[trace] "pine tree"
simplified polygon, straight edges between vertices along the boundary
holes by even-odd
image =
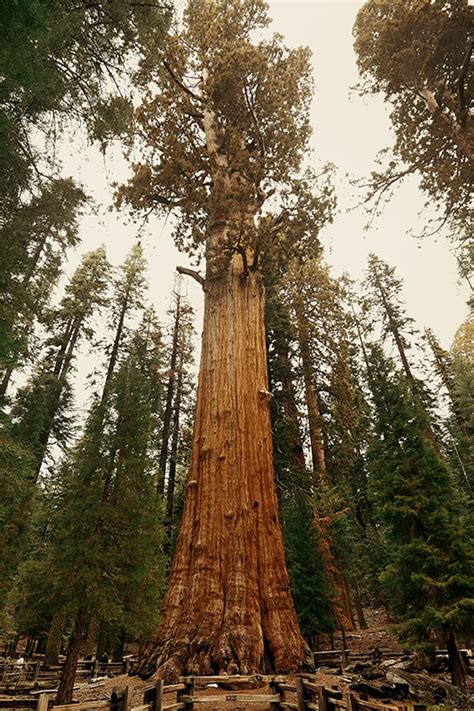
[[[314,638],[322,633],[332,631],[334,624],[332,608],[332,593],[320,545],[318,531],[314,524],[314,514],[311,506],[301,492],[296,492],[292,499],[283,503],[284,530],[289,572],[292,585],[292,592],[302,632],[313,649]]]
[[[170,359],[170,373],[167,385],[167,391],[164,418],[164,425],[166,420],[166,406],[168,401],[170,385],[174,392],[170,410],[170,445],[166,486],[166,525],[168,540],[172,540],[174,531],[179,521],[175,499],[177,483],[178,467],[183,468],[189,466],[190,443],[185,440],[191,424],[190,419],[194,410],[194,382],[189,369],[193,363],[194,311],[180,291],[172,295],[175,300],[174,309],[174,323]],[[162,436],[161,453],[164,449],[163,443],[165,430],[163,425]],[[174,358],[176,370],[172,379],[173,372],[171,368]]]
[[[382,581],[389,607],[398,621],[399,634],[406,645],[427,654],[432,654],[438,639],[447,645],[453,683],[462,686],[465,682],[465,673],[455,640],[456,633],[466,634],[472,626],[472,601],[474,589],[473,568],[473,528],[454,485],[451,472],[426,435],[427,416],[407,386],[406,378],[401,377],[379,347],[372,346],[369,364],[369,382],[375,409],[375,429],[370,466],[373,494],[386,532],[388,564],[382,575]]]
[[[473,445],[474,423],[474,403],[473,399],[474,371],[472,360],[464,357],[459,353],[455,355],[444,350],[440,345],[432,331],[426,330],[426,338],[433,354],[433,362],[434,368],[448,397],[448,404],[450,411],[450,416],[443,422],[449,435],[444,447],[450,456],[453,470],[457,471],[460,485],[471,497],[474,490],[474,454]]]
[[[77,348],[81,340],[92,335],[89,322],[96,309],[104,305],[108,268],[104,250],[100,248],[84,257],[65,289],[65,295],[49,319],[50,335],[45,344],[46,351],[27,383],[18,393],[10,416],[4,416],[1,425],[4,446],[0,451],[0,468],[5,495],[2,499],[0,521],[0,535],[3,541],[0,574],[5,586],[14,584],[14,574],[25,552],[29,529],[29,519],[34,506],[39,473],[53,436],[56,443],[64,447],[71,435],[69,415],[71,404],[71,389],[70,376]]]
[[[69,616],[74,622],[66,662],[57,697],[59,703],[68,702],[71,697],[78,655],[91,621],[119,629],[124,628],[138,636],[149,634],[157,622],[163,580],[164,564],[160,548],[162,533],[161,518],[154,493],[156,484],[154,462],[151,456],[157,423],[155,410],[162,342],[151,336],[146,326],[135,333],[128,345],[120,348],[116,370],[107,380],[107,399],[97,398],[92,406],[83,435],[61,469],[59,477],[61,495],[55,525],[53,560],[54,568],[65,589],[61,595]]]
[[[27,361],[31,351],[33,330],[38,321],[44,323],[46,308],[61,271],[61,263],[68,248],[78,243],[77,220],[86,195],[69,180],[56,180],[28,202],[22,205],[8,218],[0,224],[0,237],[3,247],[0,257],[0,288],[2,295],[0,315],[0,402],[3,400],[13,371]]]
[[[30,449],[35,458],[35,472],[37,477],[45,457],[50,438],[62,425],[64,418],[70,390],[69,378],[76,353],[81,341],[92,338],[91,319],[98,309],[106,305],[109,268],[104,249],[102,247],[94,251],[86,254],[65,288],[65,293],[59,305],[50,316],[48,325],[51,335],[46,342],[46,354],[36,367],[34,372],[27,384],[18,393],[12,411],[13,420],[12,433],[23,440]]]

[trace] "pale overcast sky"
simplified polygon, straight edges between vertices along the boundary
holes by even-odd
[[[358,77],[352,45],[352,27],[361,1],[274,0],[270,3],[271,29],[282,34],[289,46],[306,45],[312,49],[316,90],[312,113],[313,134],[312,143],[317,161],[332,161],[338,168],[336,187],[338,197],[339,213],[333,225],[323,231],[321,238],[326,250],[326,258],[336,276],[347,270],[353,278],[361,278],[370,251],[398,268],[398,273],[405,281],[404,295],[409,313],[415,318],[420,328],[431,327],[446,348],[450,346],[454,333],[467,314],[468,288],[457,283],[456,263],[449,246],[442,238],[419,241],[407,234],[412,228],[420,230],[424,221],[417,216],[423,208],[425,197],[418,191],[416,179],[410,179],[395,192],[394,198],[368,233],[362,230],[367,218],[362,208],[346,212],[362,198],[354,195],[348,177],[364,177],[373,170],[377,151],[391,143],[389,110],[380,97],[360,97],[350,89],[357,83]],[[111,151],[104,160],[96,149],[87,148],[84,143],[73,142],[65,162],[66,171],[82,181],[103,207],[100,219],[95,216],[84,218],[81,225],[82,246],[69,260],[68,273],[75,267],[83,253],[104,242],[111,262],[117,264],[123,261],[137,235],[137,226],[125,225],[122,216],[106,211],[112,200],[111,182],[125,180],[128,169],[119,151]],[[169,237],[169,226],[153,218],[140,234],[150,265],[151,298],[160,314],[166,312],[176,264],[187,265],[187,257],[178,253]],[[188,279],[187,290],[199,317],[202,312],[202,292],[195,282]],[[80,360],[80,380],[97,359],[97,355]]]

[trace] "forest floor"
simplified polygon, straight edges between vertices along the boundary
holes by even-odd
[[[370,681],[350,667],[355,665],[351,661],[350,656],[372,652],[376,648],[382,651],[388,668],[390,664],[390,652],[400,652],[401,648],[395,636],[391,633],[389,624],[382,610],[374,609],[365,610],[368,628],[364,630],[360,629],[346,632],[346,640],[349,651],[348,663],[352,665],[343,670],[322,665],[326,663],[322,661],[320,667],[316,672],[316,684],[337,688],[344,692],[355,683],[367,684],[374,687],[387,685],[387,680]],[[150,681],[143,681],[137,677],[123,675],[83,686],[75,692],[74,700],[82,702],[99,699],[109,699],[112,691],[121,689],[125,686],[129,686],[132,696],[132,706],[140,706],[143,702],[143,688],[150,685]],[[195,690],[197,695],[216,698],[211,703],[199,703],[199,708],[206,711],[268,711],[269,707],[268,703],[252,703],[251,708],[237,698],[235,702],[227,701],[225,697],[236,692],[239,687],[217,688],[209,685]],[[427,689],[446,689],[449,697],[449,674],[446,670],[441,673],[430,677],[423,675],[415,678],[422,684],[426,685]],[[450,703],[437,708],[473,710],[474,701],[460,704]],[[260,694],[269,694],[268,685],[264,685],[259,688],[242,689],[243,693]],[[319,651],[331,650],[331,642],[329,638],[320,640]],[[335,649],[342,649],[342,641],[341,634],[335,634],[333,640]],[[172,703],[176,700],[174,695],[166,696],[166,703]],[[474,678],[469,677],[470,690],[474,693]],[[290,693],[287,700],[294,701]],[[291,682],[291,677],[286,678]]]

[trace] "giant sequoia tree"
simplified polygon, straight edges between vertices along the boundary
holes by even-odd
[[[182,526],[173,561],[161,626],[145,651],[139,672],[146,677],[157,670],[167,679],[181,673],[246,672],[270,668],[283,672],[299,669],[305,661],[306,646],[300,633],[291,597],[275,494],[263,310],[264,298],[259,259],[262,245],[270,252],[272,240],[282,240],[285,195],[296,178],[309,133],[308,114],[311,86],[308,50],[287,50],[278,36],[257,42],[253,41],[269,23],[264,0],[226,1],[191,0],[186,7],[181,31],[169,39],[154,78],[159,82],[159,91],[138,109],[136,117],[143,144],[143,162],[135,165],[133,178],[118,194],[135,208],[166,210],[175,207],[180,215],[178,244],[189,252],[205,252],[206,276],[194,275],[204,287],[205,303],[201,361],[191,459]],[[276,216],[261,214],[270,197]],[[147,64],[142,71],[155,72]]]

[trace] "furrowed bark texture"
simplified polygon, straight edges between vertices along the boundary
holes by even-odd
[[[191,461],[181,530],[174,557],[161,626],[145,650],[139,671],[141,676],[148,677],[156,671],[166,680],[174,679],[180,674],[245,673],[267,670],[289,672],[299,670],[306,660],[307,647],[300,633],[291,596],[275,494],[263,310],[263,289],[259,273],[251,272],[242,280],[240,259],[236,257],[223,277],[207,279],[201,361]]]

